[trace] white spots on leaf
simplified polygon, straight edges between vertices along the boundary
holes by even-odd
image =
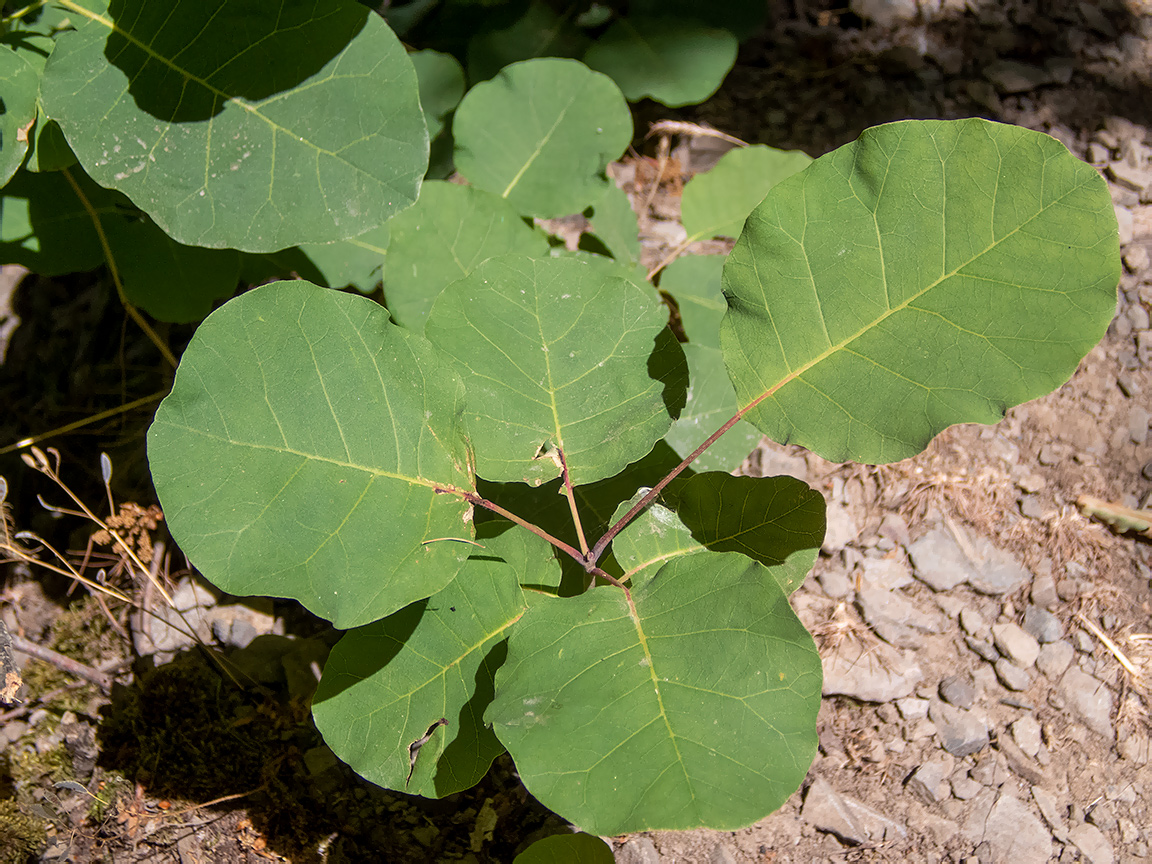
[[[651,667],[651,660],[647,657],[645,657],[640,660],[638,665],[642,667]]]

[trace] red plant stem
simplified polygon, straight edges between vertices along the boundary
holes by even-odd
[[[582,563],[586,563],[589,550],[575,500],[574,493],[565,456],[562,448],[556,448],[561,464],[564,488],[579,541],[581,552],[585,559]]]
[[[604,534],[589,553],[589,563],[596,564],[611,541],[646,507],[662,492],[664,488],[694,461],[702,453],[738,422],[742,419],[745,414],[763,400],[774,393],[777,388],[773,388],[742,408],[722,426],[708,438],[634,505],[627,513]]]

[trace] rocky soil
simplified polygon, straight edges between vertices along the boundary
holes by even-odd
[[[996,427],[956,427],[941,435],[921,457],[891,466],[834,465],[798,450],[763,444],[741,470],[801,477],[829,502],[829,530],[817,567],[795,596],[795,608],[821,644],[825,673],[819,755],[802,788],[780,811],[741,832],[658,832],[611,839],[620,863],[909,861],[1028,864],[1147,861],[1152,843],[1152,767],[1149,750],[1152,610],[1152,546],[1141,536],[1118,536],[1080,513],[1075,501],[1085,494],[1139,508],[1152,488],[1152,130],[1152,9],[1135,2],[853,2],[773,1],[773,26],[743,48],[739,64],[714,100],[678,114],[647,104],[644,115],[709,124],[745,140],[821,153],[855,138],[865,126],[903,117],[984,116],[1049,132],[1103,172],[1115,201],[1125,265],[1114,323],[1068,384],[1046,399],[1017,407]],[[67,583],[9,566],[0,613],[13,633],[129,683],[106,693],[38,662],[25,666],[28,701],[0,715],[0,799],[18,800],[37,820],[41,835],[0,806],[0,838],[28,836],[44,861],[508,861],[534,836],[566,828],[527,796],[504,759],[478,789],[434,803],[383,792],[355,779],[329,753],[308,722],[307,700],[333,638],[319,623],[286,604],[240,604],[185,577],[176,555],[168,560],[174,600],[203,640],[227,651],[240,691],[178,631],[178,619],[154,594],[145,597],[158,617],[122,620],[67,595]],[[0,368],[0,444],[157,389],[145,346],[123,341],[121,314],[99,285],[25,281],[17,292],[7,360]],[[671,137],[670,160],[644,155],[616,166],[640,214],[647,262],[656,263],[685,236],[677,220],[681,183],[718,156],[711,140]],[[103,495],[95,453],[110,450],[120,483],[151,504],[138,448],[148,407],[89,438],[56,440],[90,503]],[[35,493],[59,500],[52,487],[0,451],[17,521],[83,550],[87,534],[36,513]],[[116,585],[115,558],[103,562]]]

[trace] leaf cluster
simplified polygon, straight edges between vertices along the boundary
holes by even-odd
[[[890,123],[817,160],[760,146],[737,149],[684,189],[686,239],[738,238],[730,256],[671,261],[659,286],[676,301],[682,332],[673,334],[664,298],[639,264],[636,216],[606,171],[634,137],[628,102],[649,96],[672,106],[706,98],[718,86],[763,4],[730,3],[719,26],[698,23],[691,1],[613,7],[419,0],[376,15],[353,3],[287,0],[276,15],[245,0],[173,5],[149,0],[60,0],[7,15],[7,103],[0,254],[46,273],[105,264],[124,301],[171,320],[195,320],[237,287],[282,277],[231,299],[201,322],[147,438],[152,475],[173,535],[201,573],[228,592],[294,598],[344,631],[317,689],[312,715],[335,754],[375,784],[437,797],[474,785],[505,747],[528,789],[545,805],[598,835],[657,828],[740,828],[778,807],[799,785],[815,752],[821,661],[787,599],[813,564],[825,532],[821,496],[795,479],[729,476],[761,434],[842,461],[891,462],[914,454],[954,422],[988,422],[1065,381],[1111,320],[1119,265],[1115,218],[1103,180],[1049,136],[979,120]],[[584,212],[606,256],[560,250],[534,221]],[[372,292],[382,275],[384,303],[333,287]],[[438,180],[452,165],[466,184]],[[409,54],[393,29],[422,48]]]

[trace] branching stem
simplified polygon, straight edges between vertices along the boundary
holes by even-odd
[[[556,448],[560,460],[562,471],[564,491],[567,499],[580,546],[581,553],[587,561],[589,550],[580,518],[565,456],[562,448]]]

